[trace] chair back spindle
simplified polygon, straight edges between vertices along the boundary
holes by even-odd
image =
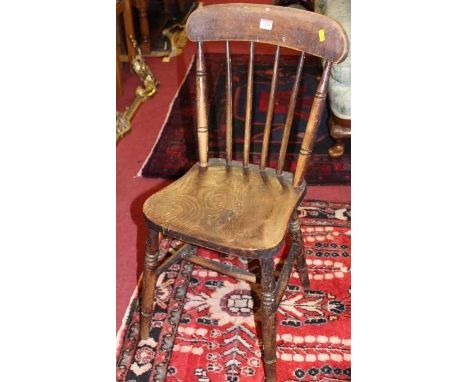
[[[262,171],[267,167],[269,146],[273,119],[279,68],[280,46],[301,52],[286,117],[276,171],[277,176],[282,176],[294,115],[306,53],[324,59],[325,64],[322,77],[318,85],[311,108],[293,178],[293,187],[299,187],[303,185],[308,160],[312,152],[314,139],[325,105],[329,78],[332,64],[342,62],[347,56],[349,44],[346,33],[339,23],[325,16],[307,11],[270,5],[252,4],[224,4],[202,7],[192,13],[188,20],[186,28],[189,39],[197,43],[196,85],[197,89],[197,124],[199,155],[199,165],[205,168],[208,164],[208,122],[206,84],[206,70],[202,47],[204,41],[225,41],[226,45],[226,164],[230,165],[232,161],[233,129],[233,109],[231,47],[230,41],[243,41],[250,42],[247,81],[243,153],[243,167],[249,167],[252,123],[253,97],[254,52],[256,43],[276,45],[275,55],[259,167]]]
[[[287,151],[290,133],[294,115],[297,98],[304,62],[305,57],[305,53],[302,51],[298,64],[294,83],[289,103],[286,119],[284,127],[282,140],[280,150],[277,166],[277,175],[281,175],[283,171],[284,164],[285,158]]]
[[[208,123],[206,77],[206,68],[203,50],[203,43],[198,41],[197,46],[196,76],[197,120],[198,149],[199,155],[199,165],[202,167],[208,167]]]
[[[276,46],[275,56],[271,85],[265,125],[261,156],[260,169],[264,170],[266,166],[267,160],[270,135],[274,111],[276,90],[277,84],[278,71],[280,52],[280,46]]]
[[[245,117],[244,140],[243,165],[246,167],[249,165],[249,156],[250,150],[251,130],[252,114],[253,98],[253,81],[254,59],[254,42],[252,41],[250,42],[249,57],[248,75],[247,82],[247,87],[246,106]]]
[[[226,118],[226,164],[230,166],[232,159],[232,72],[231,65],[230,42],[226,40],[226,108],[225,112]]]

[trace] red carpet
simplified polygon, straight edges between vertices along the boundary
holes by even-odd
[[[201,382],[242,381],[261,382],[264,376],[260,350],[261,334],[258,319],[258,287],[187,263],[182,263],[173,267],[159,278],[150,338],[139,342],[138,331],[139,326],[138,301],[135,297],[130,304],[127,320],[119,334],[119,345],[117,353],[117,381],[192,381]],[[302,204],[300,216],[306,249],[306,256],[312,290],[304,291],[298,280],[298,275],[294,272],[278,311],[277,355],[278,359],[278,381],[347,381],[351,380],[350,359],[350,205],[345,203],[332,203],[313,201],[307,201]],[[221,260],[245,268],[248,262],[226,256]],[[172,251],[180,246],[180,242],[170,242],[165,239],[163,247]],[[211,251],[202,250],[202,255],[214,258],[220,257]],[[254,271],[256,263],[249,263],[250,270]]]

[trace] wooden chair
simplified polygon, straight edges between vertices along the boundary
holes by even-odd
[[[288,282],[294,264],[297,270],[303,287],[310,288],[297,209],[305,194],[306,184],[304,178],[307,161],[312,152],[314,138],[326,100],[327,85],[332,64],[344,60],[347,54],[348,40],[343,28],[334,20],[312,12],[269,5],[238,4],[203,6],[190,16],[187,26],[188,37],[197,43],[196,85],[198,149],[199,161],[182,177],[146,200],[143,209],[148,230],[143,281],[140,335],[142,339],[148,338],[153,307],[153,299],[157,276],[179,261],[183,259],[240,279],[255,282],[255,275],[245,270],[196,256],[197,246],[240,257],[258,259],[260,264],[263,343],[266,381],[275,381],[276,367],[276,312]],[[225,41],[227,66],[226,95],[226,158],[208,158],[208,115],[206,73],[203,47],[204,41]],[[254,50],[256,43],[275,44],[276,49],[260,164],[251,164],[249,158],[253,101]],[[323,75],[317,87],[294,174],[283,170],[305,54],[315,55],[325,60]],[[301,51],[287,114],[277,168],[266,167],[273,114],[281,46]],[[230,55],[230,41],[246,41],[250,43],[243,162],[232,161],[232,79]],[[158,266],[158,247],[159,233],[188,243],[172,256]],[[288,257],[277,280],[274,275],[274,256],[284,243],[287,235],[291,241]]]

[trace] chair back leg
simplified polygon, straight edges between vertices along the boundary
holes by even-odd
[[[292,243],[297,243],[299,248],[296,256],[295,263],[295,267],[299,275],[300,281],[304,289],[310,289],[310,283],[308,275],[307,266],[305,258],[304,244],[302,232],[300,228],[300,223],[297,212],[295,212],[289,224],[289,233]]]

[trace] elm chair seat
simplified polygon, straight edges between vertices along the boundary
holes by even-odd
[[[186,236],[195,237],[208,247],[214,249],[225,248],[226,252],[237,251],[265,251],[277,247],[285,236],[290,218],[304,196],[305,184],[295,189],[292,184],[293,173],[283,172],[282,176],[277,176],[274,169],[259,170],[259,166],[251,165],[245,169],[240,162],[233,162],[228,168],[224,159],[210,159],[208,167],[203,168],[196,164],[182,177],[165,188],[148,198],[143,209],[146,218],[163,232],[182,239]]]

